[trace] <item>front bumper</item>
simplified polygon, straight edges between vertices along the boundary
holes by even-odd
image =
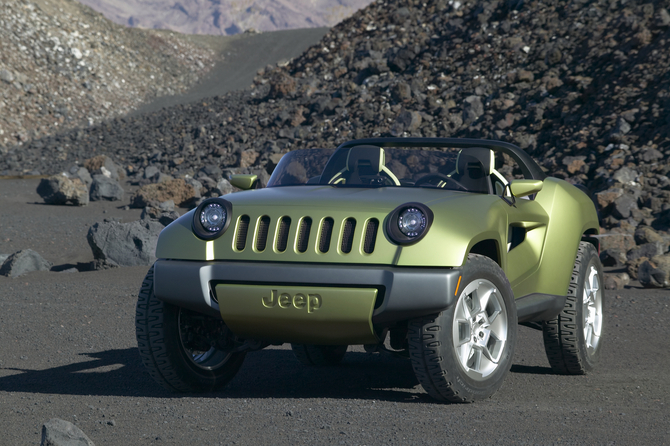
[[[160,299],[171,304],[214,316],[221,316],[226,320],[226,309],[221,310],[216,294],[227,285],[267,286],[266,294],[277,288],[297,289],[314,288],[361,290],[361,298],[368,294],[362,290],[376,290],[373,307],[367,323],[372,333],[396,322],[441,312],[454,303],[457,283],[461,273],[460,269],[350,265],[215,261],[208,262],[196,261],[160,260],[155,263],[154,293]],[[291,342],[293,338],[289,338],[281,341]],[[245,333],[248,337],[252,337],[252,333]]]

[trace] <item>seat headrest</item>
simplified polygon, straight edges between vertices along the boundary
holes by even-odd
[[[347,170],[351,172],[358,171],[362,167],[364,170],[369,171],[373,174],[381,173],[385,163],[385,153],[383,149],[376,146],[362,145],[353,147],[349,151],[347,159]]]
[[[481,167],[483,170],[484,175],[490,175],[494,169],[495,160],[491,149],[475,147],[462,150],[458,154],[456,170],[458,174],[463,174],[467,169],[469,163],[477,162],[481,163]]]

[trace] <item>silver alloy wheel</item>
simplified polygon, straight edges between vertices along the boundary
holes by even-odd
[[[185,340],[188,334],[186,331],[185,322],[181,319],[184,312],[180,309],[178,317],[179,337],[181,345],[187,357],[193,365],[201,369],[208,370],[214,370],[226,363],[234,353],[231,352],[223,351],[212,347],[208,350],[203,350],[193,349],[187,346]]]
[[[600,339],[603,321],[602,302],[602,292],[598,272],[594,265],[590,265],[583,289],[583,315],[584,337],[588,355],[592,355],[597,349]]]
[[[497,370],[501,356],[506,345],[508,332],[507,312],[503,298],[493,283],[484,279],[477,279],[467,285],[460,295],[456,305],[452,327],[452,338],[454,350],[459,364],[469,378],[479,381],[483,380]]]

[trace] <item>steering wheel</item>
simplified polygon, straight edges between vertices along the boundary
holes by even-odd
[[[451,189],[465,191],[469,190],[465,186],[453,178],[443,174],[437,173],[432,173],[424,176],[415,182],[415,186],[420,186],[423,184],[430,183],[436,180],[440,180],[446,183],[442,188],[444,188],[446,185],[450,185],[454,186],[448,188]]]

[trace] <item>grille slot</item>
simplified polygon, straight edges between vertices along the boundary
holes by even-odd
[[[266,247],[267,243],[268,234],[270,223],[270,216],[264,216],[260,218],[257,229],[256,244],[256,250],[260,252],[264,251]]]
[[[356,224],[356,220],[353,218],[347,218],[344,223],[343,233],[340,250],[344,253],[350,253],[352,249],[355,230]]]
[[[279,252],[283,252],[286,250],[288,241],[288,236],[291,223],[291,218],[286,216],[281,218],[278,230],[276,250]]]
[[[241,251],[245,250],[250,218],[247,214],[240,217],[238,224],[235,245],[237,251]]]
[[[319,241],[319,252],[323,253],[327,253],[329,251],[334,223],[334,219],[328,217],[323,220],[321,227],[321,231]]]
[[[312,224],[312,219],[309,217],[305,217],[301,220],[298,232],[297,248],[298,252],[303,253],[307,251],[309,238],[310,233]]]
[[[366,254],[370,254],[374,251],[379,223],[378,219],[374,219],[369,220],[366,226],[365,234],[364,239],[364,251]]]

